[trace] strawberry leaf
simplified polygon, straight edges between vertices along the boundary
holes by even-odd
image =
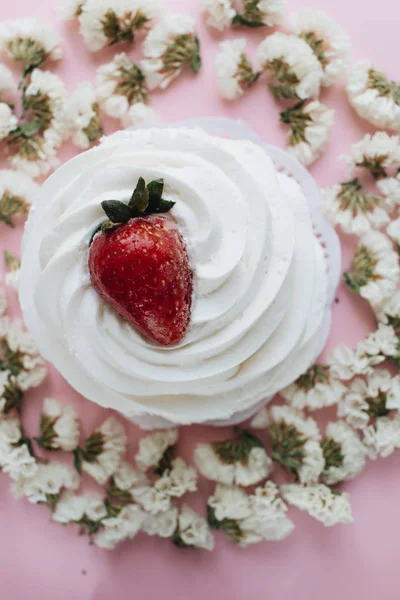
[[[159,214],[160,214],[168,212],[172,209],[175,204],[175,202],[162,199],[160,199],[158,205],[153,212]]]
[[[163,193],[164,187],[164,181],[161,177],[161,179],[155,180],[151,182],[147,185],[147,189],[149,193],[150,201],[150,203],[155,200],[157,200],[161,199]]]
[[[145,213],[145,212],[149,205],[149,192],[146,186],[145,180],[141,177],[140,177],[128,205],[132,212],[141,214]]]
[[[124,203],[120,201],[112,200],[102,201],[101,205],[105,213],[112,223],[126,223],[134,216],[130,207]]]

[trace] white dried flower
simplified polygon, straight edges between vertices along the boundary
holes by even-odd
[[[207,17],[207,24],[212,27],[220,31],[222,31],[231,25],[232,21],[236,14],[236,11],[233,6],[233,0],[200,0],[200,4],[203,11]]]
[[[85,0],[57,0],[55,8],[55,12],[58,19],[63,20],[70,20],[77,19],[81,13]]]
[[[220,42],[220,51],[216,57],[217,87],[221,96],[226,99],[233,100],[243,95],[245,91],[253,85],[257,80],[260,73],[253,70],[251,63],[245,53],[246,45],[246,40],[242,38],[236,40]]]
[[[5,65],[0,63],[0,99],[3,100],[10,97],[9,96],[17,91],[17,85],[15,84],[14,77],[12,71],[5,66]]]
[[[147,515],[142,525],[142,530],[150,536],[157,536],[163,538],[171,538],[176,530],[178,522],[178,509],[174,507],[167,511],[153,515]]]
[[[127,439],[125,430],[122,424],[113,417],[109,417],[99,428],[95,429],[86,441],[83,450],[78,448],[76,458],[81,464],[81,468],[95,479],[101,485],[105,483],[117,470],[125,453],[126,449]]]
[[[195,74],[201,69],[201,62],[199,41],[196,32],[194,19],[186,15],[172,14],[167,15],[151,29],[143,45],[143,53],[146,59],[141,62],[141,66],[146,78],[147,87],[152,90],[158,87],[165,89],[175,79],[179,76],[186,62]]]
[[[73,405],[63,406],[56,400],[51,398],[45,398],[40,418],[40,435],[36,442],[41,446],[49,450],[56,450],[73,451],[79,444],[79,423],[77,411]]]
[[[3,102],[0,102],[0,141],[7,137],[10,133],[17,128],[18,122],[18,118],[14,114],[12,108],[7,104]]]
[[[23,135],[13,138],[9,145],[10,153],[9,161],[12,167],[17,170],[22,171],[31,177],[35,178],[46,175],[60,164],[56,155],[60,145],[60,138],[58,130],[48,129],[42,134],[34,135],[31,137]],[[15,131],[19,131],[18,127]]]
[[[384,132],[380,131],[372,135],[367,133],[360,142],[352,145],[350,157],[346,155],[342,157],[352,170],[358,167],[368,169],[375,179],[388,176],[386,170],[390,167],[400,167],[400,141],[398,136],[391,136]]]
[[[288,509],[286,505],[279,496],[278,486],[269,480],[264,487],[256,487],[255,494],[250,496],[249,500],[252,513],[250,516],[240,521],[241,538],[238,544],[242,547],[246,547],[252,544],[264,541],[279,541],[285,539],[291,534],[294,529],[294,524],[286,515]]]
[[[357,345],[356,354],[358,370],[357,374],[368,374],[372,373],[371,367],[384,362],[388,357],[395,358],[398,354],[398,349],[399,343],[396,333],[391,325],[385,325],[379,322],[378,329],[370,334]]]
[[[400,218],[397,219],[392,221],[391,221],[389,225],[386,230],[387,234],[396,244],[400,244]]]
[[[385,198],[385,204],[388,208],[388,210],[392,210],[396,206],[400,205],[400,172],[394,177],[388,177],[381,180],[377,182],[377,186]]]
[[[316,10],[308,8],[291,14],[291,26],[292,32],[308,43],[319,61],[323,69],[323,74],[322,85],[327,86],[331,85],[337,81],[344,73],[348,65],[350,49],[350,36],[327,14],[321,11]]]
[[[17,444],[21,439],[22,434],[21,429],[21,424],[19,418],[9,418],[0,421],[0,449],[8,450],[12,446]],[[0,465],[4,464],[0,458]]]
[[[186,462],[181,458],[175,458],[171,464],[171,468],[166,470],[160,478],[154,484],[155,489],[166,493],[172,497],[181,497],[188,492],[195,492],[197,489],[197,474],[194,468],[186,464]]]
[[[325,462],[323,477],[325,483],[331,485],[346,480],[351,480],[361,473],[365,466],[365,449],[358,436],[355,432],[349,425],[342,421],[336,421],[328,424],[322,444]]]
[[[75,523],[79,523],[85,517],[93,522],[97,522],[107,517],[107,510],[101,497],[94,493],[89,493],[81,495],[75,495],[70,492],[66,492],[62,497],[58,503],[52,516],[52,520],[62,524]]]
[[[386,74],[376,69],[370,61],[366,60],[362,60],[355,65],[349,77],[347,84],[348,99],[359,115],[377,127],[381,127],[386,129],[397,130],[400,128],[400,84],[389,79]]]
[[[57,32],[52,29],[49,25],[34,18],[25,18],[5,21],[0,24],[0,51],[5,53],[10,59],[22,62],[24,66],[23,76],[29,73],[35,68],[39,67],[47,60],[59,60],[63,55],[60,38]]]
[[[178,440],[178,429],[167,429],[150,434],[140,440],[139,445],[139,450],[135,457],[136,462],[138,466],[142,471],[146,471],[152,467],[156,468],[158,466],[164,455],[168,450],[176,445]]]
[[[281,486],[281,491],[285,500],[301,510],[305,510],[308,514],[328,527],[338,524],[347,524],[353,522],[349,495],[345,493],[341,493],[333,492],[330,488],[323,484],[319,484],[314,486],[302,486],[298,484],[290,484]]]
[[[263,407],[253,418],[251,421],[250,426],[255,429],[266,429],[269,424],[270,420],[270,419],[267,407]]]
[[[42,130],[50,129],[59,135],[59,145],[67,136],[67,132],[65,120],[65,110],[67,94],[64,82],[56,75],[49,71],[44,71],[36,69],[32,72],[30,82],[25,91],[25,104],[28,109],[31,109],[35,115],[37,110],[37,119],[40,121]]]
[[[104,528],[95,538],[95,544],[99,547],[106,549],[114,549],[120,543],[128,539],[133,539],[140,530],[146,518],[146,514],[136,505],[129,505],[122,508],[118,516],[109,518],[103,519],[102,524]]]
[[[344,418],[349,425],[356,429],[365,429],[368,425],[371,418],[386,415],[389,409],[386,404],[387,396],[391,394],[392,386],[392,378],[389,372],[383,369],[375,369],[369,376],[367,380],[359,378],[354,379],[350,385],[349,389],[338,407],[338,416]]]
[[[72,141],[76,147],[83,149],[87,149],[91,144],[95,143],[101,138],[104,133],[101,123],[99,106],[96,100],[96,94],[92,85],[88,82],[82,82],[76,89],[68,101],[65,111],[66,126],[72,135]]]
[[[26,443],[18,446],[14,446],[10,445],[6,450],[4,446],[0,450],[0,463],[2,467],[2,471],[9,474],[9,475],[12,480],[27,479],[34,477],[37,472],[38,466],[35,459],[31,454]]]
[[[321,438],[321,434],[318,428],[316,421],[311,417],[305,418],[303,413],[288,406],[275,405],[270,408],[269,413],[269,420],[268,427],[271,428],[271,425],[278,424],[282,424],[286,426],[295,428],[298,433],[303,437],[307,439],[312,439],[319,442]]]
[[[270,85],[272,93],[278,98],[291,99],[295,98],[303,100],[318,95],[323,74],[322,67],[309,46],[305,41],[294,36],[276,32],[268,37],[262,42],[257,51],[258,59],[269,78],[275,82]]]
[[[368,191],[364,191],[358,178],[340,184],[336,184],[321,191],[321,205],[326,218],[335,226],[339,226],[344,233],[359,235],[363,234],[373,229],[379,229],[389,222],[389,215],[385,209],[386,203],[384,199]]]
[[[18,291],[19,283],[19,277],[20,273],[19,269],[16,270],[8,271],[5,276],[5,282],[6,286]],[[1,313],[1,308],[0,311]]]
[[[352,268],[351,272],[346,271],[344,274],[347,285],[354,291],[369,301],[372,306],[377,306],[388,297],[397,289],[400,273],[398,256],[394,250],[390,241],[385,235],[377,231],[369,231],[360,238],[359,243],[352,260]]]
[[[131,488],[130,493],[134,500],[147,512],[154,515],[168,511],[171,507],[171,495],[165,490],[158,490],[155,486],[147,485]]]
[[[330,131],[334,124],[335,118],[335,111],[327,107],[318,101],[315,100],[308,103],[301,102],[291,108],[287,109],[281,113],[281,122],[288,124],[288,144],[289,150],[304,166],[310,166],[320,156],[329,140]]]
[[[346,388],[332,372],[328,365],[319,364],[317,363],[309,369],[292,384],[280,392],[280,393],[293,408],[315,410],[334,405],[338,403],[343,396]]]
[[[378,323],[383,324],[387,326],[391,326],[394,332],[400,330],[400,290],[396,290],[386,301],[379,306],[376,314]]]
[[[80,31],[89,50],[95,52],[107,45],[123,41],[128,42],[134,42],[137,32],[147,28],[148,24],[161,13],[161,0],[87,0],[82,4],[78,18],[80,25]]]
[[[254,27],[259,27],[265,25],[272,27],[282,23],[283,18],[287,3],[286,0],[242,0],[242,12],[237,13],[232,22],[235,25]]]
[[[398,415],[393,419],[386,417],[381,417],[377,419],[375,425],[370,425],[363,430],[363,442],[367,452],[368,457],[372,460],[375,460],[379,458],[385,458],[391,455],[394,451],[396,449],[400,448],[400,420]]]
[[[136,469],[129,463],[125,461],[122,461],[119,467],[113,476],[113,480],[116,487],[120,490],[125,491],[129,491],[135,487],[147,485],[149,482],[146,476],[143,472]]]
[[[22,215],[26,215],[40,187],[28,176],[23,173],[5,169],[0,171],[0,221],[12,226],[14,216]]]
[[[124,126],[134,125],[147,120],[154,120],[155,116],[154,110],[149,106],[150,100],[148,92],[145,85],[144,76],[140,68],[123,52],[114,56],[112,61],[99,67],[96,74],[96,95],[103,110],[110,116],[122,120]]]
[[[207,524],[206,520],[198,515],[193,509],[186,505],[183,505],[178,520],[178,528],[175,535],[179,537],[176,540],[174,535],[174,541],[179,544],[184,544],[185,546],[201,548],[211,551],[214,547],[214,538]]]
[[[52,502],[57,503],[59,495],[64,489],[71,490],[75,490],[79,487],[80,481],[79,475],[64,464],[55,462],[51,462],[47,464],[39,464],[33,477],[27,478],[22,478],[13,484],[12,490],[14,497],[19,498],[24,496],[28,498],[29,502],[34,504],[41,503],[48,503],[52,507]]]
[[[215,518],[219,521],[223,521],[224,519],[235,520],[240,520],[251,516],[252,512],[249,497],[247,493],[239,487],[217,484],[214,490],[213,495],[208,498],[208,505],[213,511]]]
[[[260,440],[246,431],[237,429],[238,439],[214,442],[210,444],[200,444],[196,447],[195,454],[196,464],[202,475],[208,479],[228,485],[234,485],[245,486],[254,485],[267,478],[271,471],[273,464],[263,447]]]
[[[6,312],[8,307],[8,303],[7,299],[6,290],[4,286],[0,284],[0,317],[2,317]]]
[[[352,379],[357,373],[356,359],[355,352],[343,344],[337,346],[330,352],[328,360],[330,371],[333,375],[335,377],[344,381]]]

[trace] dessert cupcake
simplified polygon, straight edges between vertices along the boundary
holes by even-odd
[[[146,428],[177,424],[238,422],[253,413],[268,398],[293,381],[312,364],[321,348],[321,330],[329,312],[328,274],[324,252],[315,235],[307,201],[298,183],[278,171],[263,148],[249,140],[232,140],[211,135],[199,128],[158,127],[119,132],[104,139],[99,146],[69,161],[45,182],[30,215],[24,236],[20,288],[20,299],[26,322],[41,351],[79,393],[98,404],[115,409]]]

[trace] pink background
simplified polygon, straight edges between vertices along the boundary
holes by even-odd
[[[339,597],[371,600],[377,596],[386,600],[397,598],[400,540],[399,532],[400,458],[394,456],[384,461],[369,464],[363,475],[346,487],[352,494],[355,525],[326,529],[305,515],[295,512],[296,530],[286,542],[258,545],[243,551],[218,535],[214,553],[183,551],[175,548],[168,542],[142,536],[111,553],[88,546],[86,538],[78,537],[74,528],[64,528],[50,522],[47,509],[11,499],[6,476],[0,476],[0,598],[7,600],[100,600],[142,598],[233,600],[268,598],[278,600],[323,598],[329,600]],[[227,116],[245,119],[267,142],[283,146],[284,134],[278,122],[278,107],[263,84],[259,84],[241,101],[229,105],[220,100],[215,90],[214,57],[220,37],[210,32],[198,17],[204,66],[199,77],[184,76],[165,93],[154,95],[154,104],[165,121],[201,116]],[[395,0],[381,0],[377,3],[354,0],[313,0],[312,8],[326,10],[352,35],[354,59],[369,58],[399,80],[398,35],[400,4]],[[96,66],[112,55],[110,50],[94,55],[87,51],[73,24],[56,24],[51,0],[2,0],[1,19],[29,16],[39,17],[59,28],[63,38],[66,57],[55,69],[71,90],[83,79],[93,80]],[[312,171],[320,185],[332,184],[345,178],[345,166],[338,161],[338,155],[348,151],[350,145],[371,129],[357,117],[348,104],[342,87],[337,86],[323,93],[323,101],[337,109],[337,121],[329,149]],[[362,302],[340,286],[329,346],[342,342],[353,345],[373,326],[372,316]],[[74,402],[85,417],[85,432],[100,423],[108,413],[81,398],[66,385],[58,374],[52,372],[46,384],[29,396],[28,425],[34,430],[43,396],[53,395],[65,402]],[[182,430],[182,446],[189,451],[195,440],[211,438],[219,433],[199,427]],[[18,250],[21,227],[14,233],[0,225],[0,249]],[[169,8],[197,15],[197,0],[165,0]],[[252,51],[263,37],[263,31],[234,33],[248,36]],[[201,510],[209,486],[203,481],[196,500]],[[139,434],[137,428],[130,426],[131,454]],[[346,263],[353,240],[343,239],[344,259]],[[289,0],[290,10],[306,7],[304,0]],[[73,151],[66,149],[64,157],[71,155]]]

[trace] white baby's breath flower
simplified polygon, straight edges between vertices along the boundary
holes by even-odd
[[[47,464],[39,464],[36,472],[33,477],[21,479],[14,483],[12,489],[14,497],[27,497],[29,501],[34,504],[41,503],[48,503],[52,507],[52,502],[57,503],[59,494],[64,490],[75,490],[79,487],[80,479],[78,474],[62,463],[51,462]]]
[[[355,432],[349,425],[342,421],[336,421],[328,424],[322,444],[325,462],[323,477],[324,482],[330,485],[346,480],[351,480],[362,472],[365,466],[365,449],[358,436]]]
[[[348,63],[350,48],[350,37],[331,17],[322,11],[307,8],[291,14],[291,26],[292,32],[308,43],[321,64],[324,74],[323,73],[322,85],[327,86],[331,85],[337,81],[344,73],[347,67]]]
[[[83,470],[93,477],[100,484],[104,484],[117,470],[125,453],[127,440],[125,429],[122,424],[113,417],[109,417],[99,428],[95,429],[86,441],[84,448],[76,450],[76,460]]]
[[[286,0],[242,0],[242,11],[236,14],[232,21],[233,25],[236,25],[252,27],[259,27],[265,25],[272,27],[276,26],[282,22],[287,3]]]
[[[296,36],[276,32],[265,39],[258,48],[257,56],[262,68],[273,81],[270,85],[271,90],[275,97],[287,99],[306,99],[318,95],[323,74],[321,65],[308,44]]]
[[[0,452],[0,461],[3,473],[8,473],[11,479],[15,481],[21,479],[28,479],[36,476],[38,466],[35,459],[31,454],[26,444],[15,446],[10,445],[7,450],[7,452],[4,452],[4,448]]]
[[[165,492],[172,497],[181,497],[188,492],[195,492],[197,489],[197,474],[194,468],[186,464],[186,462],[181,458],[175,458],[171,464],[171,468],[166,470],[160,478],[155,483],[154,487],[159,491]]]
[[[119,467],[113,476],[113,480],[118,489],[124,491],[128,491],[135,487],[147,485],[149,482],[146,476],[143,472],[136,469],[129,463],[125,461],[122,461]]]
[[[0,63],[0,100],[8,99],[10,95],[17,91],[17,86],[14,80],[13,72],[4,65]]]
[[[107,45],[123,41],[128,42],[133,42],[138,31],[146,29],[149,23],[161,13],[161,0],[87,0],[82,4],[78,18],[80,25],[80,31],[89,50],[95,52]]]
[[[352,260],[352,269],[349,273],[347,270],[344,274],[347,285],[354,291],[369,301],[372,306],[377,306],[394,292],[397,288],[399,281],[400,272],[398,255],[393,249],[392,245],[388,238],[380,232],[376,231],[369,231],[360,238],[359,243]]]
[[[145,58],[140,64],[145,75],[148,88],[152,90],[158,87],[165,89],[175,79],[179,76],[186,62],[195,74],[201,69],[201,62],[199,41],[195,29],[195,20],[188,16],[170,13],[163,17],[150,31],[143,45],[143,51]]]
[[[167,490],[158,490],[155,486],[147,485],[131,488],[130,492],[134,500],[147,512],[154,515],[168,511],[171,507],[171,496]]]
[[[60,164],[56,155],[60,145],[60,136],[58,130],[46,129],[45,133],[34,135],[32,137],[24,135],[13,137],[12,141],[9,146],[10,152],[9,160],[12,167],[17,170],[22,171],[32,178],[35,178],[46,175]],[[19,132],[19,127],[14,131]]]
[[[178,527],[174,537],[174,542],[178,545],[200,548],[211,551],[214,547],[214,538],[207,524],[206,520],[196,513],[193,509],[186,505],[183,505],[178,518]]]
[[[346,388],[334,375],[331,371],[328,365],[316,364],[309,369],[292,384],[280,392],[280,393],[292,407],[302,410],[306,408],[310,410],[315,410],[330,406],[337,404],[342,397]]]
[[[72,141],[77,148],[86,149],[92,144],[96,142],[101,138],[104,133],[101,123],[99,105],[97,104],[95,91],[92,85],[88,82],[82,82],[76,89],[68,101],[65,111],[65,118],[68,130],[72,135]]]
[[[358,167],[367,168],[376,179],[387,176],[386,169],[390,167],[400,167],[400,141],[398,136],[391,136],[384,132],[380,131],[372,135],[367,133],[362,140],[351,147],[351,154],[342,157],[347,163],[351,169]]]
[[[56,450],[73,451],[79,444],[79,424],[77,411],[73,405],[63,406],[56,400],[51,398],[45,398],[40,418],[40,437],[36,439],[40,446],[49,450]]]
[[[370,425],[363,430],[363,442],[368,456],[371,460],[375,460],[379,458],[385,458],[391,455],[394,451],[396,449],[400,448],[400,420],[398,415],[393,419],[386,417],[381,417],[377,419],[375,425]]]
[[[389,129],[396,130],[400,129],[400,84],[389,79],[386,74],[376,69],[370,61],[366,60],[362,60],[355,65],[349,77],[347,84],[347,91],[350,102],[360,116],[376,126]]]
[[[14,114],[12,108],[7,104],[3,102],[0,102],[0,140],[2,140],[8,136],[10,132],[16,129],[18,124],[18,118]]]
[[[85,517],[93,522],[97,522],[107,517],[107,510],[102,499],[98,494],[90,493],[79,495],[75,495],[71,492],[66,492],[58,503],[52,516],[52,520],[62,524],[75,523],[79,523]]]
[[[77,19],[81,13],[85,0],[57,0],[55,8],[55,12],[58,19],[63,20],[70,20]]]
[[[254,71],[250,62],[245,53],[246,45],[246,40],[242,38],[235,40],[222,42],[220,45],[220,51],[217,55],[216,60],[217,87],[221,96],[226,99],[233,100],[243,95],[244,92],[255,83],[259,76],[259,72]]]
[[[272,469],[273,464],[264,449],[260,440],[245,430],[237,429],[238,438],[234,440],[230,439],[209,444],[200,444],[196,447],[195,454],[196,464],[202,475],[208,479],[229,485],[247,486],[256,484],[267,478]]]
[[[3,21],[0,25],[0,50],[13,60],[22,62],[24,65],[24,76],[29,73],[35,68],[39,67],[47,60],[59,60],[63,55],[60,38],[57,32],[52,29],[49,25],[34,18],[26,18]]]
[[[26,215],[40,187],[28,176],[23,173],[5,169],[0,171],[0,222],[2,221],[9,225],[12,225],[14,216],[22,215]]]
[[[95,538],[95,544],[100,547],[106,549],[114,549],[120,543],[128,539],[133,539],[140,530],[147,515],[136,505],[129,505],[122,508],[118,516],[103,519],[102,524],[104,528]]]
[[[372,229],[379,229],[389,222],[389,216],[385,208],[386,203],[384,199],[370,192],[364,191],[362,185],[358,179],[357,179],[334,185],[321,191],[321,203],[324,214],[333,225],[338,226],[346,233],[358,235],[364,234]]]
[[[217,484],[213,493],[208,500],[208,507],[211,508],[215,517],[219,521],[223,521],[224,519],[235,520],[244,519],[251,516],[252,511],[248,494],[240,488],[235,486],[228,486],[220,484]]]
[[[366,380],[359,378],[354,379],[350,385],[348,392],[338,406],[338,416],[344,418],[349,425],[356,429],[365,429],[368,425],[371,418],[384,416],[388,413],[389,409],[387,405],[387,395],[391,397],[393,381],[389,371],[382,369],[375,369]]]
[[[329,139],[329,133],[334,124],[335,118],[335,111],[327,107],[318,101],[315,100],[308,103],[300,102],[296,106],[287,109],[281,113],[281,121],[289,126],[288,137],[288,141],[289,151],[296,156],[299,161],[306,166],[310,166],[321,154]]]
[[[379,306],[376,312],[376,316],[379,324],[381,324],[392,327],[392,330],[395,332],[400,330],[400,290],[396,290],[386,301]],[[394,339],[391,334],[390,339]]]
[[[0,421],[0,448],[10,449],[8,447],[15,445],[20,441],[22,436],[21,427],[21,421],[17,418],[8,418]]]
[[[296,484],[281,485],[281,491],[285,500],[301,510],[305,510],[308,514],[328,527],[338,524],[345,524],[352,523],[353,519],[350,502],[349,494],[333,492],[330,488],[323,484],[319,484],[314,486],[304,486]]]
[[[400,170],[396,177],[388,177],[381,180],[376,183],[380,191],[385,197],[385,204],[390,211],[396,206],[400,205]]]
[[[136,454],[135,459],[138,466],[142,471],[146,471],[152,467],[156,468],[157,467],[167,451],[175,446],[178,440],[178,429],[167,429],[150,434],[140,440],[138,453]]]
[[[272,406],[269,412],[269,419],[268,430],[274,442],[273,457],[283,468],[297,476],[302,483],[314,483],[319,477],[324,467],[324,460],[320,442],[321,436],[316,422],[311,418],[306,419],[301,411],[285,406]]]
[[[163,538],[171,538],[176,530],[178,522],[178,509],[174,507],[167,511],[153,515],[147,515],[142,525],[142,530],[150,536],[157,536]]]
[[[207,24],[212,27],[220,31],[222,31],[231,25],[233,19],[236,14],[236,11],[233,6],[233,0],[200,0],[200,4],[203,11],[207,17]]]
[[[60,138],[60,144],[67,135],[65,120],[66,90],[64,82],[56,75],[49,71],[43,71],[39,69],[35,69],[32,73],[30,82],[25,91],[25,104],[27,108],[31,109],[33,113],[38,112],[38,117],[41,121],[43,130],[50,129],[57,133]]]
[[[358,372],[356,362],[356,357],[355,352],[345,345],[341,344],[336,347],[330,352],[328,360],[330,371],[334,376],[343,381],[351,380]]]
[[[241,547],[246,547],[252,544],[264,541],[279,541],[288,537],[294,529],[294,524],[286,515],[288,509],[286,504],[282,500],[279,495],[278,487],[273,482],[269,481],[264,486],[256,488],[255,493],[249,497],[251,515],[240,521],[239,525],[241,533],[240,538],[238,542]]]
[[[149,105],[150,101],[149,95],[145,85],[144,76],[140,68],[123,52],[114,56],[112,61],[99,67],[96,74],[96,95],[103,110],[110,116],[122,120],[125,126],[132,125],[148,120],[154,119],[154,112]]]
[[[359,369],[357,374],[370,374],[372,371],[371,367],[384,362],[388,357],[395,358],[398,354],[398,349],[399,343],[394,327],[379,322],[377,330],[370,334],[357,345],[356,354]]]

